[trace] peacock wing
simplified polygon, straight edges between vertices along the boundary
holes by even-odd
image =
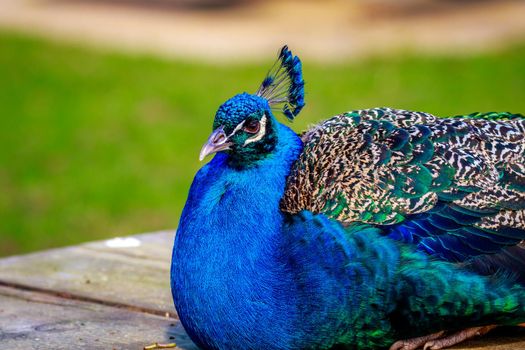
[[[287,180],[287,187],[281,203],[282,211],[294,214],[304,210],[325,214],[345,225],[362,222],[380,225],[390,237],[416,245],[419,249],[446,260],[459,262],[473,256],[499,253],[504,247],[516,245],[525,238],[525,120],[523,116],[507,113],[480,113],[441,119],[425,113],[385,108],[376,108],[345,113],[332,118],[312,128],[302,135],[304,150],[294,165]]]

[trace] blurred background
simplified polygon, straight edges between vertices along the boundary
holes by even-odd
[[[281,46],[286,43],[302,58],[307,91],[306,107],[291,127],[298,131],[315,122],[348,110],[381,106],[420,110],[443,116],[482,111],[525,112],[525,1],[490,0],[273,0],[1,0],[0,5],[0,257],[91,240],[176,227],[193,176],[199,166],[198,151],[211,130],[212,119],[219,104],[238,92],[255,92]]]

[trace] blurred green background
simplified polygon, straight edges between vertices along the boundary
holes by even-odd
[[[215,111],[222,102],[236,93],[255,91],[273,61],[265,58],[257,63],[206,63],[188,59],[159,58],[152,54],[122,52],[40,38],[3,29],[0,34],[0,255],[16,254],[120,235],[175,228],[193,176],[199,166],[198,153],[210,130]],[[410,51],[371,55],[342,62],[325,63],[303,58],[307,106],[291,127],[299,132],[308,125],[347,110],[383,106],[420,110],[443,116],[480,111],[502,111],[525,112],[525,40],[505,47],[468,54],[441,53],[424,54]],[[300,47],[291,47],[300,56]]]

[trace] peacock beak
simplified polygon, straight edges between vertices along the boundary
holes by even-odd
[[[203,145],[199,156],[199,160],[202,161],[207,155],[221,151],[229,149],[232,143],[228,141],[228,137],[224,131],[222,126],[212,132],[208,139],[207,143]]]

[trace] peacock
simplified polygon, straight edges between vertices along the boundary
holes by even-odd
[[[201,151],[200,160],[211,154],[215,156],[195,174],[175,237],[171,269],[171,286],[174,303],[181,323],[193,341],[202,349],[418,349],[442,349],[501,325],[520,325],[525,319],[525,116],[508,113],[485,113],[439,118],[427,113],[388,108],[376,108],[346,112],[318,124],[299,135],[274,117],[278,112],[291,122],[305,105],[301,61],[285,46],[255,94],[239,93],[220,106],[213,121],[213,130]]]

